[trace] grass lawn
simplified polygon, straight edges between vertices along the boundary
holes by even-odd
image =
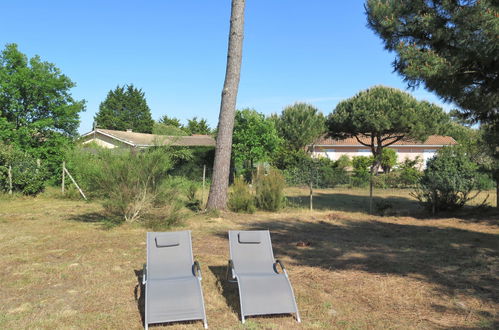
[[[209,326],[213,329],[311,329],[315,328],[374,329],[451,328],[499,328],[499,215],[493,212],[466,210],[452,217],[426,218],[408,194],[402,191],[376,192],[393,205],[392,216],[382,217],[365,214],[367,204],[364,192],[345,190],[319,190],[315,200],[316,212],[293,207],[280,213],[259,212],[252,215],[226,213],[219,216],[194,215],[182,226],[171,230],[191,229],[195,258],[200,261],[203,273],[203,287]],[[0,199],[0,296],[0,328],[37,328],[142,329],[143,298],[139,281],[145,257],[145,228],[128,224],[108,229],[103,221],[99,204],[59,199],[45,195],[37,198]],[[250,317],[244,327],[240,324],[237,285],[224,281],[228,254],[228,229],[271,229],[275,255],[286,264],[294,288],[303,322],[297,325],[292,316]],[[287,191],[293,203],[308,206],[307,190],[294,188]],[[170,329],[202,329],[201,321],[154,327]],[[311,242],[309,247],[296,246],[299,241]]]

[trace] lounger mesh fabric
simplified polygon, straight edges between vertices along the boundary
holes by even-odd
[[[296,304],[292,288],[288,278],[285,274],[278,274],[274,268],[275,261],[273,253],[269,231],[229,231],[230,254],[239,288],[241,308],[241,313],[244,323],[244,316],[253,315],[296,313],[299,321],[298,310]],[[254,243],[259,240],[261,243]]]
[[[145,288],[146,292],[145,323],[147,329],[147,324],[200,319],[206,321],[202,290],[200,280],[194,273],[190,231],[180,231],[167,233],[151,232],[147,233],[147,274]]]

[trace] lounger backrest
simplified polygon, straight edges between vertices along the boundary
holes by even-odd
[[[183,277],[193,275],[193,260],[190,231],[180,231],[176,232],[147,232],[147,275],[149,279],[163,279]]]
[[[261,274],[270,273],[274,273],[273,266],[274,262],[275,262],[272,249],[270,234],[268,230],[262,231],[229,231],[229,237],[230,253],[236,272],[240,274],[246,274],[257,273]]]

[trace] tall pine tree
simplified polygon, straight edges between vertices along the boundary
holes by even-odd
[[[146,133],[152,133],[154,122],[152,118],[150,109],[147,104],[144,93],[141,89],[138,89],[131,85],[118,86],[109,92],[105,100],[99,105],[99,110],[94,119],[98,128],[112,129],[117,130],[124,130],[131,129],[135,132]]]

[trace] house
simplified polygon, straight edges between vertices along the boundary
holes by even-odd
[[[396,151],[397,155],[397,161],[401,162],[407,159],[415,160],[418,157],[424,162],[420,165],[425,165],[427,160],[433,157],[438,150],[446,146],[458,144],[452,137],[448,136],[430,135],[425,141],[416,141],[408,138],[400,140],[387,147]],[[373,156],[370,148],[363,145],[354,137],[343,139],[335,139],[324,136],[316,141],[316,142],[308,147],[313,157],[326,157],[332,160],[336,160],[343,155],[347,155],[351,158],[355,156]],[[360,140],[365,143],[370,144],[370,138],[366,137],[361,137]]]
[[[209,147],[215,147],[216,143],[214,138],[208,135],[176,136],[168,136],[134,132],[131,130],[123,131],[104,129],[100,129],[98,128],[81,136],[80,140],[83,144],[94,143],[102,147],[111,149],[114,148],[125,147],[142,149],[154,146],[165,146],[169,145],[173,146],[194,147],[202,146]]]

